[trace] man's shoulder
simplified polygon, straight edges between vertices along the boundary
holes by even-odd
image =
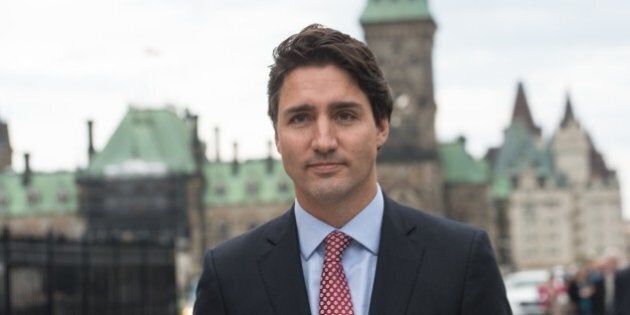
[[[438,229],[442,229],[460,231],[479,231],[482,229],[457,221],[439,216],[430,212],[401,204],[394,200],[387,198],[386,201],[386,208],[394,213],[394,215],[398,216],[410,224],[414,224],[418,226],[433,226]]]
[[[480,228],[433,214],[426,211],[401,204],[391,199],[386,198],[386,210],[394,224],[404,229],[412,229],[416,230],[425,237],[432,235],[436,235],[443,239],[456,238],[469,238],[475,235],[485,234],[485,231]]]
[[[211,249],[212,253],[215,258],[237,259],[249,255],[255,255],[265,250],[270,243],[282,237],[291,230],[291,220],[293,217],[292,208],[283,214],[240,235],[222,242]]]
[[[623,279],[627,280],[625,281],[630,281],[630,266],[628,266],[616,272],[616,278]]]

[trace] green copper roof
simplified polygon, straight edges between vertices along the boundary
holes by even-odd
[[[488,181],[489,171],[486,161],[474,159],[465,149],[464,141],[455,141],[457,142],[440,144],[438,151],[440,160],[442,164],[446,183],[484,183]]]
[[[512,190],[512,186],[510,178],[506,176],[501,174],[497,174],[493,179],[490,188],[490,193],[493,199],[505,199],[509,198],[509,196]]]
[[[210,162],[205,165],[204,171],[207,183],[204,202],[207,207],[272,203],[281,202],[288,202],[294,199],[293,185],[291,180],[285,172],[280,160],[261,159],[240,162],[236,168],[232,162]]]
[[[149,174],[158,175],[169,173],[189,173],[194,171],[195,165],[191,123],[185,118],[179,117],[172,108],[156,109],[144,109],[130,108],[103,150],[93,157],[85,171],[89,175],[121,176],[132,175],[145,175]]]
[[[360,18],[360,23],[400,22],[405,21],[414,21],[431,19],[429,10],[427,0],[368,0],[367,4]]]
[[[519,119],[515,119],[505,132],[504,141],[497,154],[497,158],[493,167],[494,173],[509,176],[517,175],[526,168],[533,168],[538,176],[549,177],[553,176],[552,169],[552,159],[548,148],[538,149],[535,144],[534,137],[524,121]]]
[[[74,173],[70,172],[40,173],[34,173],[30,175],[30,182],[27,186],[23,185],[22,174],[11,172],[0,173],[0,216],[13,216],[44,215],[76,213],[78,208],[78,199]]]

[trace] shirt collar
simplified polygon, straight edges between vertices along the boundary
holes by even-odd
[[[380,186],[378,184],[376,194],[370,203],[344,226],[338,229],[351,237],[355,241],[375,255],[378,254],[381,226],[384,208],[384,201]],[[303,208],[296,199],[294,205],[301,254],[304,259],[308,260],[329,233],[337,229],[314,217]]]

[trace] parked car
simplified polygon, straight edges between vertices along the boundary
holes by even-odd
[[[514,315],[533,315],[544,314],[544,308],[539,291],[539,287],[543,284],[548,281],[550,275],[548,270],[529,270],[525,271],[521,271],[510,274],[505,277],[505,281],[508,299]]]
[[[182,308],[182,315],[193,315],[193,309],[196,297],[196,291],[197,279],[196,279],[194,280],[193,280],[190,286],[189,290],[186,294],[186,298],[184,302],[184,304]]]

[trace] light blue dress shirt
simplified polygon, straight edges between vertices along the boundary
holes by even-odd
[[[376,195],[366,208],[360,212],[344,226],[339,229],[333,227],[314,217],[302,208],[302,206],[295,200],[295,211],[301,255],[301,261],[312,315],[319,315],[319,294],[321,273],[323,268],[324,250],[323,240],[331,231],[339,230],[351,237],[352,241],[342,256],[342,263],[349,285],[355,315],[368,315],[370,300],[375,276],[382,220],[384,208],[384,202],[380,187],[378,185]]]

